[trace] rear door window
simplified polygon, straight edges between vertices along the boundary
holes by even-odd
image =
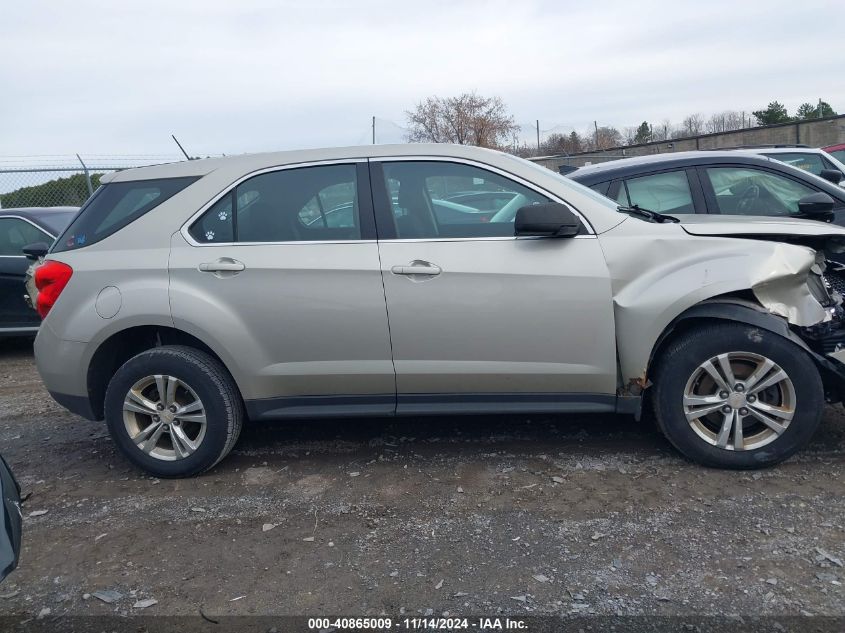
[[[241,183],[213,205],[190,227],[189,232],[193,239],[202,244],[242,242],[251,243],[266,243],[308,241],[345,241],[362,239],[357,168],[355,164],[333,164],[277,170],[255,176]]]
[[[122,229],[196,181],[199,177],[176,178],[120,182],[103,185],[82,208],[74,220],[57,241],[52,252],[62,252],[81,248],[98,242]]]

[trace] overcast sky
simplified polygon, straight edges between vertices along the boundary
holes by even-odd
[[[501,96],[519,124],[540,119],[541,129],[584,130],[595,121],[620,128],[668,119],[678,122],[688,113],[759,109],[776,98],[792,111],[802,102],[824,98],[839,112],[845,111],[841,0],[619,1],[439,1],[219,0],[23,1],[1,0],[0,15],[0,156],[47,154],[172,154],[175,148],[169,135],[174,132],[193,155],[369,143],[371,116],[379,117],[379,141],[401,141],[401,131],[387,122],[404,123],[405,111],[429,95],[449,96],[468,91]]]

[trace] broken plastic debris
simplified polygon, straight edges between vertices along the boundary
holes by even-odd
[[[147,608],[154,605],[158,603],[157,599],[151,598],[147,598],[145,599],[139,600],[133,604],[133,608],[142,609]]]
[[[101,590],[92,593],[92,596],[106,603],[110,604],[115,602],[124,596],[119,592],[114,590]]]
[[[815,550],[819,555],[820,559],[826,560],[836,565],[836,566],[843,567],[843,563],[842,560],[832,555],[828,552],[822,548],[816,547]]]

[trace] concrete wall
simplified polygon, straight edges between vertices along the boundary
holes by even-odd
[[[835,117],[762,127],[748,128],[735,131],[608,149],[602,152],[576,154],[569,156],[550,156],[529,159],[555,171],[562,165],[576,167],[629,157],[683,151],[728,148],[746,145],[803,144],[813,147],[822,147],[841,143],[845,143],[845,114]]]

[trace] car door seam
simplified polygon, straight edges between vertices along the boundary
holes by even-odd
[[[388,303],[384,277],[385,273],[384,266],[382,260],[380,246],[381,241],[378,232],[378,226],[376,204],[376,196],[374,195],[372,178],[371,173],[371,160],[367,159],[367,168],[368,181],[370,189],[371,208],[376,234],[376,249],[379,265],[379,271],[383,294],[385,311],[387,323],[391,365],[393,370],[394,393],[393,391],[394,408],[393,412],[395,416],[398,409],[398,381],[395,361]]]

